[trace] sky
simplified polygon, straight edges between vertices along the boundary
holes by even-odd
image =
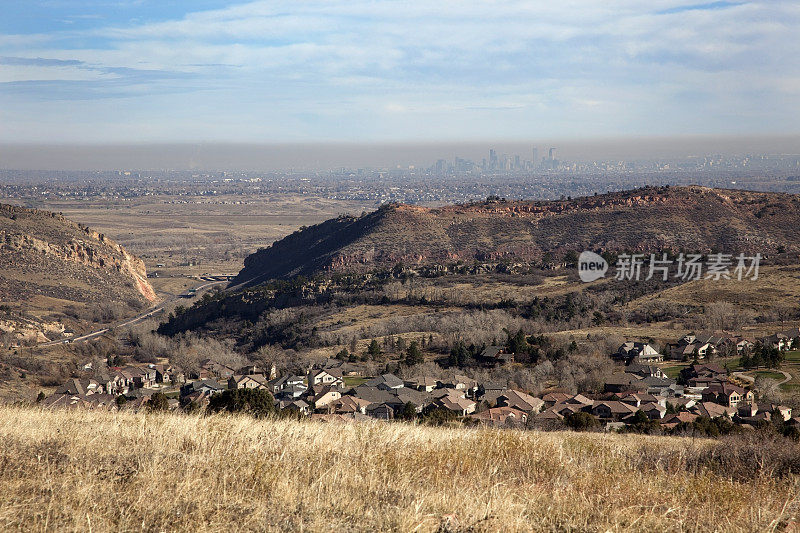
[[[458,1],[310,0],[227,2],[212,0],[0,0],[0,143],[314,143],[469,142],[701,136],[778,136],[800,134],[800,1],[684,1],[510,0]]]

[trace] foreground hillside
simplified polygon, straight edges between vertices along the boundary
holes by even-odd
[[[147,280],[144,263],[107,237],[69,220],[55,213],[0,204],[0,302],[3,306],[0,315],[0,331],[10,336],[12,342],[41,341],[56,337],[67,329],[79,329],[92,319],[117,318],[103,315],[128,314],[155,301],[156,295]]]
[[[207,417],[91,412],[47,412],[0,406],[0,530],[30,530],[201,531],[218,530],[496,531],[563,530],[604,531],[735,531],[782,530],[793,524],[798,503],[797,480],[756,456],[748,462],[742,451],[732,450],[725,456],[742,456],[739,470],[707,458],[712,442],[633,436],[426,428],[400,424],[369,423],[345,425],[289,421],[257,421],[244,417]]]
[[[275,278],[284,278],[330,270],[344,272],[390,269],[399,264],[445,266],[449,264],[500,261],[538,263],[559,260],[565,253],[586,250],[659,252],[665,250],[708,253],[715,250],[769,254],[782,247],[791,252],[800,250],[800,198],[794,195],[691,187],[648,187],[640,189],[582,198],[543,202],[493,200],[476,204],[449,206],[435,209],[404,205],[389,205],[361,217],[340,217],[299,231],[248,257],[233,285],[256,284]]]

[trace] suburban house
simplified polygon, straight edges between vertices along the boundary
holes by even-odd
[[[357,397],[348,395],[344,395],[330,405],[331,410],[335,413],[343,414],[348,413],[357,413],[366,414],[367,408],[372,403]]]
[[[491,367],[513,363],[514,361],[514,354],[508,353],[505,346],[500,346],[494,345],[486,347],[479,355],[478,358],[484,365]]]
[[[340,370],[330,368],[332,369],[318,369],[309,371],[307,378],[308,378],[308,387],[311,387],[319,385],[332,386],[338,388],[344,388],[344,384],[343,377]]]
[[[546,408],[550,408],[557,404],[565,401],[572,397],[570,394],[562,392],[549,392],[542,396],[542,399],[544,403]]]
[[[604,392],[619,393],[627,391],[645,391],[647,386],[640,382],[644,379],[635,374],[623,373],[619,373],[613,375],[607,379],[604,384]]]
[[[648,402],[650,403],[643,404],[639,406],[639,410],[646,414],[651,420],[658,420],[662,419],[665,415],[667,410],[665,406],[655,402]]]
[[[235,375],[230,377],[228,381],[228,389],[261,389],[268,390],[269,386],[269,383],[263,374],[246,374],[244,375]]]
[[[601,419],[620,421],[637,412],[637,408],[624,402],[610,400],[612,401],[604,401],[594,402],[591,409],[593,415]]]
[[[433,402],[437,407],[443,408],[456,413],[460,416],[465,416],[475,412],[476,408],[476,402],[466,398],[448,395],[444,395]]]
[[[431,392],[439,386],[439,381],[432,377],[426,376],[425,376],[405,381],[405,385],[409,388],[415,389],[421,391],[427,392]]]
[[[774,334],[760,339],[760,342],[763,346],[777,349],[781,351],[786,351],[790,350],[793,342],[789,336],[783,333],[776,333]]]
[[[195,380],[181,387],[181,396],[187,396],[193,393],[200,393],[211,394],[225,390],[225,387],[213,380]]]
[[[527,423],[528,417],[527,413],[513,407],[503,406],[468,415],[469,419],[478,421],[483,424],[496,426],[523,425]]]
[[[648,343],[636,342],[624,342],[618,349],[616,353],[611,356],[616,360],[627,362],[648,363],[661,362],[665,358],[657,350]]]
[[[508,390],[498,397],[498,405],[514,408],[523,412],[536,414],[544,407],[544,401],[541,399],[516,390]]]
[[[206,359],[200,363],[200,368],[210,372],[219,379],[223,379],[226,380],[236,373],[234,369],[215,360],[211,359]]]
[[[668,429],[672,429],[681,424],[688,424],[694,422],[700,415],[684,411],[677,413],[665,415],[661,421],[661,426]]]
[[[654,377],[659,378],[665,378],[667,377],[659,366],[654,365],[650,365],[633,362],[625,367],[624,372],[638,376],[642,378]]]
[[[392,374],[384,374],[365,382],[364,385],[375,387],[386,390],[400,389],[400,388],[404,387],[404,382],[396,376]]]
[[[99,382],[92,379],[84,379],[72,378],[57,388],[55,392],[56,395],[61,395],[84,396],[93,394],[103,392],[103,389]]]
[[[316,410],[331,410],[334,403],[342,397],[341,390],[337,387],[329,385],[322,386],[318,385],[309,389],[311,393],[309,398]]]
[[[702,391],[702,398],[704,402],[714,402],[724,406],[735,408],[741,403],[752,403],[755,399],[752,391],[743,388],[730,383],[725,382],[711,385]]]

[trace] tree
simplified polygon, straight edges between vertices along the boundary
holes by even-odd
[[[454,412],[443,408],[437,407],[426,412],[423,418],[423,422],[428,425],[439,426],[452,422],[458,419],[458,415]]]
[[[404,404],[403,409],[395,416],[399,419],[404,420],[414,420],[417,415],[416,407],[412,402],[408,402]]]
[[[261,389],[231,389],[212,395],[209,401],[208,411],[214,413],[224,412],[235,413],[247,413],[258,418],[265,417],[274,414],[276,410],[273,402],[273,398],[269,391]]]
[[[165,411],[169,410],[169,404],[168,399],[163,392],[155,392],[145,403],[146,408],[150,411],[156,412],[161,411]]]
[[[406,353],[405,363],[409,366],[413,366],[424,362],[423,356],[416,341],[412,341],[407,350]]]
[[[579,412],[568,414],[564,419],[565,424],[570,428],[577,431],[583,431],[595,428],[598,424],[597,420],[591,413]]]
[[[763,376],[759,376],[755,379],[754,388],[758,393],[759,403],[767,403],[778,404],[783,401],[783,395],[777,381]]]
[[[744,350],[740,358],[740,366],[743,368],[750,368],[752,365],[752,361],[750,355],[746,352]]]
[[[396,344],[396,349],[400,352],[404,352],[407,348],[407,344],[406,340],[402,337],[398,337]]]
[[[378,360],[382,352],[381,351],[379,344],[377,340],[373,339],[370,344],[367,352],[371,359]]]

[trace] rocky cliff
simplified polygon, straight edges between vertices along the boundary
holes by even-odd
[[[144,263],[109,238],[65,218],[59,214],[7,205],[0,205],[0,302],[10,315],[3,318],[14,323],[12,315],[17,317],[16,322],[20,325],[25,317],[27,327],[39,320],[43,328],[65,310],[88,312],[95,306],[117,305],[131,311],[145,307],[158,299],[147,279]]]

